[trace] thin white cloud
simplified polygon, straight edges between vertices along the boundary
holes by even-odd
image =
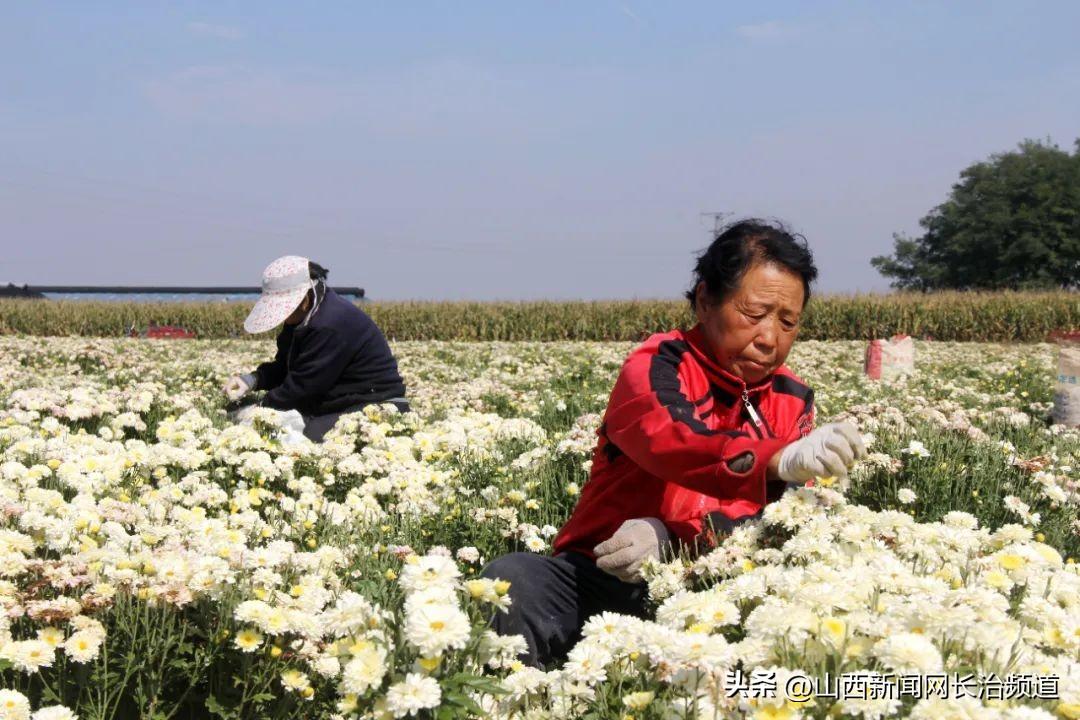
[[[738,34],[750,40],[778,40],[793,37],[801,32],[801,28],[776,21],[768,21],[760,23],[739,26],[736,30]]]
[[[257,125],[294,125],[320,121],[342,110],[346,96],[340,89],[322,82],[230,65],[218,66],[208,65],[189,67],[145,83],[143,89],[148,100],[162,114],[179,119]]]
[[[141,83],[142,96],[163,116],[186,122],[273,127],[311,126],[328,123],[348,123],[356,127],[398,135],[439,133],[444,123],[453,128],[467,127],[484,132],[527,118],[532,123],[544,107],[526,85],[486,67],[450,60],[410,67],[387,73],[363,73],[345,78],[310,68],[277,68],[236,65],[201,65],[187,67]],[[598,80],[590,77],[588,87]]]
[[[219,39],[234,41],[243,39],[247,34],[239,28],[222,25],[203,22],[189,22],[186,27],[191,34],[213,37]]]
[[[638,15],[626,5],[622,3],[619,3],[619,8],[621,11],[638,25],[644,25],[644,23],[640,16]]]

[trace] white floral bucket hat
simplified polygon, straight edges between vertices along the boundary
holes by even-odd
[[[310,275],[308,258],[296,256],[284,256],[273,261],[262,273],[262,294],[244,322],[244,329],[250,333],[262,333],[277,327],[297,309],[308,291],[314,288],[315,284]]]

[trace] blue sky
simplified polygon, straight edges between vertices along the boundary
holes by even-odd
[[[807,236],[821,269],[821,291],[867,291],[887,288],[867,260],[890,249],[893,231],[916,232],[918,219],[944,199],[961,168],[1029,137],[1050,138],[1067,149],[1080,134],[1080,4],[1074,2],[808,3],[647,3],[639,0],[587,2],[393,3],[186,2],[8,3],[0,32],[0,283],[256,284],[262,267],[279,254],[304,254],[331,268],[331,281],[364,286],[372,298],[484,299],[674,297],[688,285],[694,252],[707,245],[711,211],[780,217]]]

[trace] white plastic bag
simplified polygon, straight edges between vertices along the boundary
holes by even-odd
[[[889,340],[872,340],[868,345],[865,356],[864,365],[864,373],[872,379],[892,379],[902,375],[911,374],[914,370],[915,349],[913,339],[906,335],[895,335]]]
[[[283,445],[287,446],[305,443],[310,441],[303,433],[305,425],[304,421],[300,413],[296,410],[289,410],[281,413],[281,429],[279,432],[279,438]]]
[[[1060,350],[1057,379],[1055,390],[1052,417],[1054,423],[1075,427],[1080,426],[1080,385],[1077,380],[1080,376],[1080,342],[1072,341],[1062,342]]]
[[[250,405],[240,409],[232,415],[232,420],[238,424],[253,425],[256,417],[260,416],[277,426],[276,436],[283,446],[287,446],[311,442],[303,433],[305,425],[302,415],[296,410],[281,411],[256,405]]]

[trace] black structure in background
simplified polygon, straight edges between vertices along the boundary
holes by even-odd
[[[74,294],[160,294],[229,295],[244,294],[257,295],[261,293],[261,287],[239,287],[231,286],[209,287],[161,286],[32,286],[24,285],[20,287],[9,283],[6,287],[0,287],[0,297],[12,297],[45,299],[45,293]],[[365,289],[357,287],[334,287],[333,290],[340,295],[364,299]]]
[[[20,287],[10,283],[6,286],[0,286],[0,298],[17,298],[40,299],[45,299],[44,295],[24,285]]]

